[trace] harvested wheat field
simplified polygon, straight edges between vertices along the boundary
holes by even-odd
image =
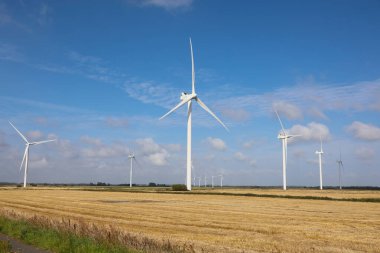
[[[366,199],[375,199],[380,200],[380,190],[347,190],[327,189],[321,190],[317,189],[299,188],[291,188],[285,191],[281,189],[277,188],[267,188],[269,189],[261,188],[252,188],[254,189],[246,188],[222,188],[216,187],[212,189],[210,188],[201,188],[200,192],[220,193],[237,194],[245,194],[268,195],[288,196],[313,197],[325,197],[333,199],[359,199],[357,200]]]
[[[273,198],[217,195],[175,194],[65,190],[53,190],[48,189],[14,189],[0,190],[0,210],[4,216],[11,214],[15,217],[47,217],[52,223],[64,222],[75,229],[75,224],[93,224],[106,230],[111,228],[132,235],[136,238],[140,237],[159,242],[168,241],[175,246],[191,245],[183,249],[198,252],[380,252],[380,203],[341,201]],[[355,191],[343,192],[338,194],[355,195]],[[367,193],[374,197],[380,197],[378,192]],[[260,193],[272,194],[271,191],[261,190]],[[286,194],[297,194],[291,190]]]

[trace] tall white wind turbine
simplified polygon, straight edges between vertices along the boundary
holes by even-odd
[[[276,114],[282,129],[282,133],[281,131],[278,135],[278,140],[279,138],[282,142],[282,147],[283,155],[282,153],[283,159],[283,190],[286,190],[287,188],[286,168],[287,166],[287,147],[288,139],[299,136],[301,135],[291,135],[287,134],[285,130],[281,120],[277,111],[276,109],[275,112]]]
[[[224,174],[220,174],[219,177],[220,175],[220,186],[222,189],[223,185]]]
[[[345,168],[343,167],[343,163],[341,157],[341,150],[340,152],[340,156],[339,160],[335,161],[338,163],[338,167],[339,183],[339,188],[341,191],[342,187],[341,180],[342,176],[341,169]]]
[[[319,164],[320,180],[320,190],[324,189],[323,188],[322,170],[322,154],[324,153],[323,151],[322,142],[322,138],[320,138],[320,148],[319,152],[318,150],[314,153],[317,154],[319,157]]]
[[[130,187],[132,187],[132,183],[133,171],[133,160],[139,165],[138,161],[137,161],[134,153],[130,153],[128,156],[128,159],[130,159]]]
[[[188,110],[187,117],[187,169],[186,182],[187,190],[191,191],[191,175],[192,153],[191,149],[192,145],[192,101],[194,100],[207,112],[213,116],[228,132],[228,129],[222,121],[202,102],[198,96],[195,91],[195,81],[194,62],[193,51],[192,47],[191,38],[190,39],[191,60],[192,64],[192,91],[190,94],[183,92],[180,97],[181,102],[178,104],[167,113],[160,118],[160,120],[166,117],[187,103]]]
[[[30,146],[37,145],[49,142],[55,141],[55,139],[49,140],[40,141],[36,142],[29,142],[25,136],[9,121],[10,124],[16,131],[26,143],[26,146],[24,154],[21,165],[20,166],[20,172],[25,161],[24,174],[24,180],[23,187],[26,187],[27,176],[28,170],[29,154],[29,150]]]

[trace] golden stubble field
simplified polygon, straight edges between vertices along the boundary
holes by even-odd
[[[192,244],[196,252],[380,252],[380,203],[314,200],[307,200],[235,196],[145,193],[89,191],[54,189],[14,189],[0,190],[0,211],[11,210],[27,215],[37,215],[55,219],[68,218],[74,220],[81,220],[101,226],[113,225],[117,229],[156,240],[169,240],[174,244]],[[297,196],[320,194],[331,195],[337,198],[364,197],[380,198],[380,191],[335,191],[327,192],[313,191],[289,190],[285,194]],[[258,190],[262,194],[284,194],[278,190]],[[229,189],[222,191],[241,193],[242,190]],[[251,191],[244,189],[244,194]]]

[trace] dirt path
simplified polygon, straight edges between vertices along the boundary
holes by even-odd
[[[12,247],[12,252],[21,253],[51,253],[48,251],[39,249],[33,246],[28,245],[18,240],[12,238],[6,235],[0,233],[0,241],[8,241],[11,243]]]

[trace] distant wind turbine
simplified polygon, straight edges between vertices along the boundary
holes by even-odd
[[[192,90],[191,94],[184,93],[183,91],[180,98],[181,102],[174,107],[167,113],[160,118],[160,120],[166,117],[187,103],[188,108],[187,119],[187,169],[186,182],[187,190],[191,191],[191,175],[192,153],[191,147],[192,143],[192,105],[192,101],[195,100],[204,110],[210,114],[228,131],[228,129],[222,121],[202,102],[198,96],[195,91],[195,81],[194,62],[193,51],[192,47],[191,38],[190,39],[191,60],[192,62]]]
[[[319,164],[320,180],[320,190],[324,189],[323,188],[322,170],[322,154],[324,153],[323,151],[322,142],[322,138],[320,138],[320,148],[319,152],[318,150],[314,153],[317,154],[319,157]]]
[[[276,109],[275,112],[276,114],[282,129],[282,132],[278,134],[278,139],[280,139],[282,140],[283,162],[283,190],[286,190],[287,188],[286,168],[287,166],[287,145],[288,141],[287,140],[294,137],[301,136],[299,135],[291,135],[287,134],[285,130],[281,120],[277,111]]]
[[[212,188],[214,188],[214,177],[217,177],[215,176],[211,176],[212,182]]]
[[[205,174],[204,181],[205,179],[204,186],[207,187],[207,176]]]
[[[340,191],[342,189],[341,178],[341,169],[344,169],[343,164],[341,157],[341,150],[340,152],[340,156],[339,160],[335,161],[338,163],[338,167],[339,181],[339,187]]]
[[[138,164],[139,164],[138,161],[137,161],[134,153],[130,153],[128,156],[128,159],[130,159],[130,187],[132,187],[132,183],[133,169],[133,160]]]
[[[220,176],[220,187],[222,188],[223,187],[223,183],[224,175],[222,174],[218,175]]]
[[[26,143],[26,146],[24,154],[21,165],[20,166],[20,172],[25,161],[24,176],[24,180],[23,187],[26,187],[27,176],[28,170],[29,152],[29,150],[30,146],[37,145],[49,142],[55,141],[55,139],[42,141],[34,142],[29,142],[25,136],[9,121],[10,124],[22,138]]]

